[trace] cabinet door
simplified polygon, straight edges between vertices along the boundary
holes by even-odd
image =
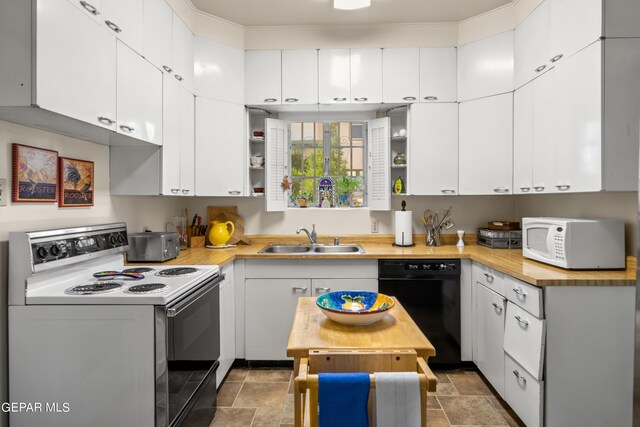
[[[244,105],[244,88],[245,82],[244,73],[245,69],[244,62],[244,51],[201,38],[195,37],[195,63],[194,67],[195,89],[196,95]]]
[[[36,51],[36,97],[34,101],[39,107],[92,124],[114,130],[116,129],[116,40],[102,28],[65,0],[39,0],[37,4]]]
[[[459,152],[459,178],[460,194],[511,194],[512,172],[513,107],[513,95],[509,93],[496,96],[460,103]]]
[[[513,90],[514,83],[513,79],[514,67],[514,42],[513,31],[509,31],[462,46],[458,48],[458,100],[463,101],[509,92]]]
[[[245,52],[245,103],[248,105],[268,105],[281,104],[282,80],[282,54],[280,50],[263,50],[259,51],[249,51]]]
[[[550,60],[556,62],[565,60],[580,50],[599,39],[603,33],[603,0],[548,0],[550,4]]]
[[[357,279],[312,279],[312,296],[317,296],[328,292],[346,290],[360,290],[378,292],[378,279]]]
[[[221,273],[225,275],[225,279],[220,284],[220,350],[219,367],[216,376],[217,386],[219,386],[229,370],[235,359],[235,347],[236,343],[235,336],[236,332],[235,315],[235,297],[234,270],[232,265],[224,268]]]
[[[371,211],[390,210],[390,200],[391,196],[390,191],[391,186],[390,173],[390,119],[387,117],[369,121],[368,132],[368,142],[367,146],[368,154],[368,174],[367,179],[369,202],[369,207]]]
[[[350,49],[350,68],[351,76],[350,80],[351,88],[352,103],[382,103],[382,49]]]
[[[420,94],[420,51],[416,48],[389,48],[383,50],[383,102],[388,103],[407,103],[418,102]]]
[[[318,104],[318,51],[314,49],[306,49],[304,50],[286,50],[282,51],[282,104]]]
[[[138,54],[118,41],[117,50],[117,132],[122,134],[158,145],[162,145],[162,73]]]
[[[555,74],[557,70],[553,69],[531,82],[533,93],[533,115],[532,144],[533,148],[532,159],[532,176],[533,192],[540,193],[552,193],[557,191],[555,185],[555,157],[558,144],[562,142],[556,138],[555,129],[555,122],[558,116],[558,110],[553,98],[556,91]]]
[[[514,38],[515,50],[515,88],[520,87],[551,67],[549,52],[549,6],[550,0],[546,0],[537,7],[515,30]]]
[[[457,102],[457,53],[456,48],[422,48],[420,51],[420,102]]]
[[[196,179],[196,195],[201,196],[242,196],[244,187],[245,155],[245,110],[243,106],[196,96],[196,159],[195,163]]]
[[[180,125],[181,109],[180,101],[182,89],[178,82],[168,75],[163,75],[163,144],[161,152],[162,158],[162,179],[161,194],[166,195],[180,195],[181,139],[181,132]]]
[[[517,89],[514,94],[514,107],[513,176],[513,190],[514,194],[525,194],[533,192],[533,181],[533,130],[534,125],[533,112],[533,81]]]
[[[281,120],[271,119],[265,119],[265,136],[266,166],[265,172],[266,208],[267,211],[282,211],[286,210],[288,201],[288,192],[281,187],[282,180],[289,172],[288,130],[287,123]]]
[[[87,1],[85,0],[67,0],[70,2],[80,10],[87,15],[96,22],[102,22],[101,16],[102,8],[102,0],[91,0]]]
[[[195,98],[186,88],[180,87],[180,111],[178,117],[180,117],[180,185],[182,195],[195,195]],[[233,122],[228,124],[232,126]]]
[[[555,69],[556,90],[554,98],[557,114],[555,122],[555,133],[557,142],[554,149],[556,156],[555,162],[556,186],[557,191],[570,192],[601,191],[602,187],[602,131],[602,80],[601,43],[597,42],[565,61]]]
[[[504,397],[504,352],[503,347],[506,301],[503,297],[480,284],[476,282],[477,308],[476,306],[477,341],[477,359],[476,364],[482,373],[497,391],[501,397]]]
[[[286,349],[292,325],[298,298],[310,296],[311,284],[311,279],[247,279],[245,283],[246,289],[245,309],[246,313],[246,360],[286,360]]]
[[[102,19],[107,28],[117,36],[117,38],[139,54],[143,54],[143,45],[144,7],[143,0],[102,0]]]
[[[173,12],[170,6],[163,0],[144,0],[144,57],[150,62],[165,73],[172,73],[172,29]]]
[[[172,50],[173,72],[174,77],[183,84],[186,89],[193,93],[194,89],[194,35],[188,27],[174,12],[172,22]]]
[[[349,103],[351,98],[350,89],[350,59],[351,61],[350,49],[320,49],[318,53],[319,83],[319,103],[332,104]]]
[[[409,134],[410,144],[409,160],[410,170],[411,193],[415,195],[427,195],[458,194],[458,103],[440,103],[438,104],[413,104],[410,108],[410,121],[411,129]]]

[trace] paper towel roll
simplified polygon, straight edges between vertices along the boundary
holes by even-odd
[[[395,244],[403,246],[409,246],[413,244],[412,239],[412,211],[395,211]]]

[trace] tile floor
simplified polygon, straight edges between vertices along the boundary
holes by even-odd
[[[292,370],[288,368],[233,368],[219,390],[217,413],[210,427],[286,427],[293,426],[293,393]],[[427,405],[427,427],[472,426],[487,426],[520,427],[524,425],[504,402],[476,371],[442,371],[436,372],[439,381],[436,393],[429,395]]]

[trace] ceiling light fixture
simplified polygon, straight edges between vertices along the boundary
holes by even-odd
[[[344,10],[353,10],[368,7],[371,5],[371,0],[334,0],[334,8]]]

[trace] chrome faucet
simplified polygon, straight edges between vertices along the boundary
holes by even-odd
[[[295,233],[299,234],[303,231],[307,234],[307,238],[308,237],[311,244],[316,244],[317,242],[317,236],[315,228],[315,224],[313,224],[312,232],[311,233],[305,228],[299,228]]]

